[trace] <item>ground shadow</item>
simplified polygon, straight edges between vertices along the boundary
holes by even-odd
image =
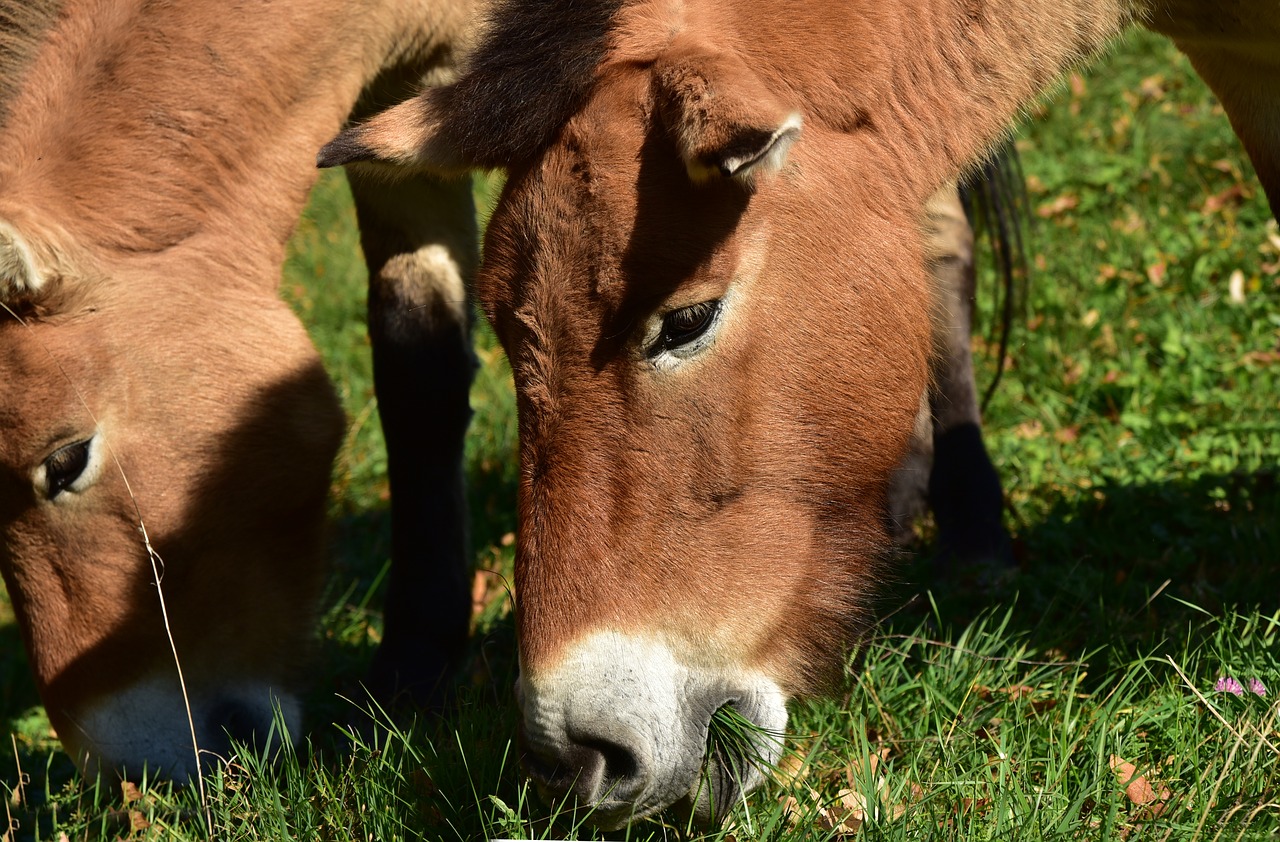
[[[926,588],[949,624],[960,628],[982,613],[1012,605],[1013,627],[1024,631],[1037,647],[1077,652],[1125,644],[1150,645],[1217,614],[1236,609],[1273,613],[1280,608],[1280,491],[1275,470],[1250,474],[1202,475],[1182,481],[1144,485],[1109,483],[1063,493],[1044,518],[1034,523],[1012,523],[1017,568],[1013,570],[936,570],[929,567],[928,548],[906,567],[903,581],[888,592],[882,610],[898,612],[887,622],[896,630],[922,622],[933,613],[928,599],[917,598]]]

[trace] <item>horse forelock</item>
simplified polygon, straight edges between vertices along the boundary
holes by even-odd
[[[501,167],[528,158],[552,141],[557,131],[583,103],[595,80],[597,69],[608,50],[610,36],[618,11],[635,0],[573,0],[563,3],[548,3],[543,0],[501,0],[488,13],[482,42],[467,64],[466,72],[450,90],[445,102],[449,121],[458,129],[459,137],[488,164]]]
[[[20,86],[24,72],[33,59],[47,31],[51,27],[63,5],[64,0],[0,0],[0,127],[4,126],[8,117],[8,105]]]

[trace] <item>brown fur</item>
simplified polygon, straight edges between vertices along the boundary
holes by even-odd
[[[323,571],[324,500],[342,418],[316,352],[297,319],[276,297],[284,246],[314,179],[313,150],[340,127],[364,86],[387,68],[415,77],[445,66],[469,34],[469,3],[145,2],[141,0],[64,0],[55,21],[5,1],[0,23],[19,21],[21,38],[0,32],[0,79],[9,117],[0,131],[0,218],[29,248],[38,284],[0,276],[0,299],[23,320],[0,314],[0,564],[49,716],[77,761],[94,754],[97,735],[81,731],[78,713],[142,676],[173,674],[148,559],[138,531],[140,518],[164,562],[164,586],[179,653],[193,691],[214,694],[239,676],[288,688],[298,685],[297,654],[306,648]],[[83,493],[46,500],[32,478],[55,448],[96,434],[111,451],[99,481]],[[423,236],[394,231],[394,246],[379,245],[382,263],[422,246]],[[417,268],[387,274],[387,286],[422,280]]]
[[[45,32],[52,24],[62,4],[62,0],[3,0],[0,4],[0,126],[4,125],[8,114],[7,103],[19,88],[23,72],[41,43]]]
[[[425,168],[510,162],[510,181],[492,221],[479,295],[512,358],[521,405],[521,654],[528,674],[554,663],[563,646],[596,627],[657,631],[687,641],[734,640],[733,662],[761,665],[792,689],[806,689],[816,666],[834,663],[862,613],[885,533],[879,521],[890,471],[904,453],[926,381],[928,291],[919,211],[934,190],[993,146],[1017,112],[1071,65],[1088,58],[1139,18],[1177,38],[1221,95],[1275,203],[1280,19],[1247,3],[928,0],[922,3],[800,3],[778,8],[727,0],[682,3],[651,0],[616,9],[589,91],[577,67],[552,83],[550,114],[539,132],[503,131],[526,116],[512,104],[537,98],[488,97],[472,83],[519,66],[529,47],[509,33],[491,39],[460,83],[399,107],[335,143],[362,141],[361,155]],[[718,297],[742,273],[757,274],[712,351],[670,375],[646,369],[639,334],[654,313]],[[789,110],[803,113],[804,128],[782,172],[755,189],[723,179],[695,187],[677,161],[752,142]],[[1222,37],[1205,39],[1204,19],[1179,35],[1178,23],[1211,15]],[[752,242],[767,243],[760,267],[738,265]],[[1225,57],[1245,58],[1256,78],[1229,67]],[[690,143],[691,125],[710,148]],[[567,21],[574,4],[555,7]]]
[[[1104,0],[855,0],[772,5],[733,0],[638,0],[615,11],[588,89],[578,65],[549,85],[549,115],[530,136],[510,100],[469,85],[522,65],[530,50],[517,36],[498,34],[457,86],[423,96],[337,139],[320,156],[329,164],[355,157],[430,169],[467,163],[509,163],[507,188],[492,218],[477,293],[512,360],[519,402],[521,465],[517,559],[522,701],[534,775],[549,789],[597,803],[609,824],[686,799],[690,765],[702,762],[709,711],[764,681],[785,696],[818,690],[870,618],[866,602],[882,572],[890,479],[905,456],[926,398],[933,348],[929,268],[944,274],[956,242],[940,250],[954,205],[925,207],[932,193],[990,150],[1019,111],[1063,72],[1140,17],[1178,39],[1224,102],[1275,206],[1280,137],[1280,17],[1269,3],[1154,0],[1148,5]],[[722,314],[699,344],[680,328],[661,332],[666,314],[717,301]],[[571,17],[577,4],[539,4],[539,15]],[[611,652],[640,652],[649,663],[609,663]],[[507,116],[479,121],[497,134],[476,142],[476,114]],[[943,391],[963,373],[934,366]],[[774,721],[781,708],[755,701],[757,715]],[[938,449],[977,433],[964,423]],[[938,332],[940,347],[955,347],[957,337]],[[531,113],[542,104],[522,89]]]
[[[538,165],[513,169],[502,206],[493,218],[479,292],[511,356],[521,400],[521,544],[516,566],[521,596],[522,662],[533,674],[585,628],[604,627],[733,640],[747,663],[767,663],[794,691],[812,685],[862,621],[884,531],[880,501],[903,448],[896,430],[912,427],[926,377],[928,305],[922,272],[914,296],[886,282],[896,265],[923,265],[910,241],[900,250],[895,232],[916,226],[917,213],[884,219],[880,253],[856,255],[840,268],[847,294],[835,298],[819,285],[781,288],[769,281],[807,259],[812,242],[839,240],[828,193],[758,193],[751,197],[734,182],[694,187],[674,149],[638,122],[614,120],[613,114],[643,113],[648,94],[645,74],[619,68]],[[637,328],[656,308],[690,304],[722,294],[732,275],[759,274],[748,286],[746,307],[709,357],[666,381],[636,365]],[[837,324],[857,352],[833,357],[822,335]],[[740,383],[755,383],[750,400],[740,399]]]

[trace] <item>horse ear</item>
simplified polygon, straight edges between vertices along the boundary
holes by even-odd
[[[371,162],[441,175],[460,174],[476,166],[465,151],[465,146],[454,137],[444,116],[447,112],[439,100],[446,88],[434,88],[390,108],[364,122],[347,128],[322,148],[317,157],[317,167],[324,168],[363,162]]]
[[[31,248],[12,226],[4,220],[0,218],[0,303],[12,304],[31,300],[39,296],[47,284],[38,267]]]
[[[784,107],[739,58],[697,45],[671,51],[658,64],[655,78],[658,109],[679,150],[692,180],[699,183],[726,176],[750,185],[755,178],[781,169],[788,151],[801,132],[802,120],[798,111]]]

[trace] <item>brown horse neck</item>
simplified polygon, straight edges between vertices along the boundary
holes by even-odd
[[[897,183],[911,192],[911,206],[919,205],[946,180],[986,154],[1005,133],[1022,108],[1071,67],[1095,55],[1138,17],[1139,10],[1128,0],[930,0],[920,3],[899,3],[893,29],[875,33],[875,44],[896,62],[879,104],[883,114],[872,119],[885,124],[876,136],[883,142],[886,166],[895,169]]]
[[[37,237],[63,229],[64,236],[101,254],[126,258],[195,243],[209,252],[225,249],[225,242],[270,244],[270,254],[241,254],[240,259],[277,262],[314,178],[313,151],[342,124],[364,85],[386,64],[410,61],[456,35],[466,3],[453,3],[452,19],[439,10],[414,24],[403,4],[389,2],[321,4],[306,2],[247,3],[242,0],[157,4],[131,0],[69,0],[25,72],[0,133],[0,217],[24,208]]]

